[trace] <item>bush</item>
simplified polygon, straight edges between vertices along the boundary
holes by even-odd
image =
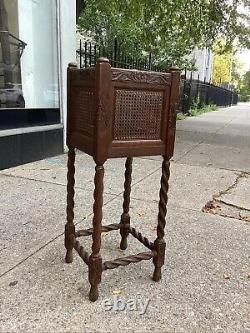
[[[219,108],[215,105],[211,104],[212,105],[205,105],[200,108],[192,108],[190,111],[190,116],[195,116],[205,113],[213,111],[215,111]]]
[[[189,114],[177,113],[177,120],[182,120],[189,116],[197,116],[204,113],[215,111],[218,109],[217,105],[212,104],[210,105],[201,105],[203,106],[199,108],[198,105],[195,107],[194,108],[194,103],[190,111],[189,110]]]
[[[239,101],[242,102],[248,102],[250,99],[250,95],[245,95],[241,94],[243,95],[239,95]]]

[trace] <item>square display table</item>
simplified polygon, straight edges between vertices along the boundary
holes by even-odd
[[[67,127],[68,163],[67,188],[67,222],[65,226],[66,263],[71,263],[73,259],[73,248],[88,266],[89,270],[89,281],[91,286],[88,299],[95,302],[98,298],[98,285],[101,281],[102,271],[153,258],[154,267],[153,280],[158,282],[161,278],[161,268],[164,264],[165,250],[164,231],[168,197],[168,187],[170,159],[173,155],[176,119],[176,108],[179,98],[180,70],[172,67],[168,73],[112,68],[107,58],[100,58],[95,67],[86,69],[78,69],[75,64],[69,64],[68,71],[68,104]],[[152,242],[130,225],[129,207],[130,203],[132,165],[132,158],[139,156],[152,156],[155,155],[163,155],[157,231],[156,241]],[[75,148],[92,156],[96,164],[94,181],[95,187],[94,193],[93,220],[93,228],[75,231],[74,221]],[[104,162],[109,158],[118,158],[126,156],[123,210],[120,223],[102,226]],[[110,261],[103,261],[100,253],[101,247],[101,233],[120,229],[121,239],[120,248],[124,251],[127,247],[127,238],[130,233],[150,250],[148,251]],[[92,251],[91,255],[79,244],[78,237],[92,235]]]

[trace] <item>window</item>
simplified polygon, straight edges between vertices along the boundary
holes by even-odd
[[[46,125],[60,123],[58,73],[57,21],[56,8],[56,0],[0,0],[0,130],[13,128]]]

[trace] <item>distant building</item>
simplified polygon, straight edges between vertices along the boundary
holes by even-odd
[[[196,70],[194,70],[192,76],[194,79],[198,79],[198,77],[200,81],[204,81],[209,82],[212,76],[213,60],[213,54],[211,50],[207,48],[201,49],[195,48],[195,49],[191,54],[188,59],[192,59],[194,63]],[[192,72],[188,72],[186,77],[190,77],[191,73]]]

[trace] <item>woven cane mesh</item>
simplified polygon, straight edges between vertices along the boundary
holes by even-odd
[[[114,136],[114,140],[133,140],[140,139],[149,140],[160,139],[161,129],[161,116],[163,101],[163,92],[159,91],[148,91],[136,90],[116,89],[115,113]]]
[[[94,92],[93,88],[84,88],[80,87],[82,88],[76,91],[78,92],[75,95],[75,101],[73,101],[76,107],[76,110],[74,110],[74,115],[73,128],[77,131],[78,131],[86,135],[90,135],[92,136],[94,132],[94,112],[95,108],[94,99]]]

